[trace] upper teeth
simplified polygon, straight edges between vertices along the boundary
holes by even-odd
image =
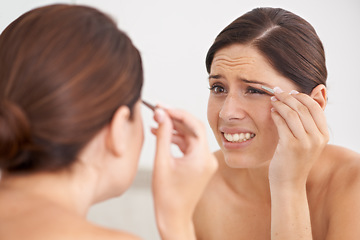
[[[242,133],[230,134],[224,133],[224,135],[225,139],[231,142],[243,142],[248,140],[256,136],[254,135],[256,134],[250,133]]]

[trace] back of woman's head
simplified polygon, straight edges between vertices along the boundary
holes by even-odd
[[[257,8],[239,17],[223,30],[219,34],[210,48],[206,58],[206,63],[207,71],[210,72],[211,65],[215,54],[220,49],[233,44],[243,44],[255,47],[259,52],[271,65],[275,70],[295,83],[305,93],[309,94],[313,88],[320,84],[326,85],[327,71],[325,61],[325,55],[323,46],[313,27],[306,21],[302,18],[288,11],[277,8]]]
[[[90,7],[71,5],[52,5],[28,11],[10,24],[0,36],[0,169],[8,173],[56,170],[70,166],[84,146],[103,128],[110,122],[115,111],[122,105],[128,106],[131,110],[140,97],[143,80],[142,64],[139,53],[127,36],[117,28],[116,24],[106,15]]]

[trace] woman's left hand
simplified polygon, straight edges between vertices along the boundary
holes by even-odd
[[[329,137],[325,115],[323,110],[319,104],[312,98],[308,95],[294,91],[288,93],[284,92],[279,88],[275,88],[275,95],[271,100],[273,106],[271,115],[278,130],[279,141],[269,168],[269,180],[271,185],[290,186],[298,186],[298,184],[305,186],[308,175],[314,163],[320,155],[328,141]]]

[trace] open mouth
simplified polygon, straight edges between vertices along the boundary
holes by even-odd
[[[255,137],[256,135],[254,133],[250,133],[249,132],[245,133],[234,133],[236,134],[223,133],[225,139],[229,142],[236,143],[245,142]]]

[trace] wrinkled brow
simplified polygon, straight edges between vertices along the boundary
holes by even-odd
[[[239,78],[239,80],[245,83],[250,84],[258,84],[271,87],[270,86],[269,84],[261,81],[254,80],[250,80],[242,78]],[[224,77],[220,74],[216,74],[214,75],[209,75],[209,80],[212,79],[220,79]]]

